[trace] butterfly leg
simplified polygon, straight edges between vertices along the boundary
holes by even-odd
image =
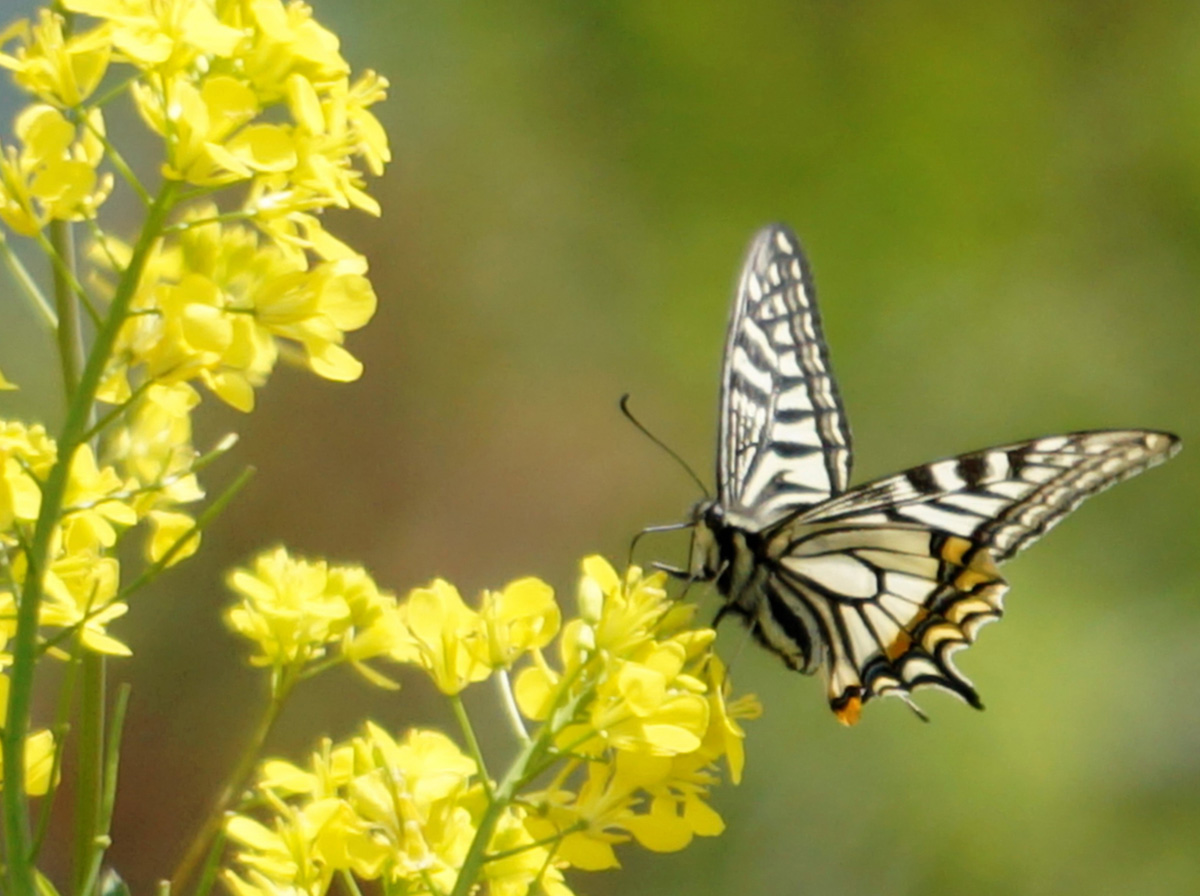
[[[655,570],[666,573],[669,576],[678,580],[691,582],[694,578],[689,570],[655,561],[650,564]]]
[[[648,534],[653,534],[671,532],[691,528],[694,524],[690,522],[658,525],[647,527],[635,534],[631,540],[628,553],[628,566],[632,566],[635,552],[637,546],[642,537]]]

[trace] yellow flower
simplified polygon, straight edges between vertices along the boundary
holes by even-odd
[[[96,169],[103,157],[103,146],[96,134],[103,134],[104,126],[100,110],[94,109],[88,113],[88,125],[77,139],[77,129],[56,109],[46,104],[35,104],[25,108],[17,117],[14,131],[23,148],[5,147],[0,163],[0,218],[17,233],[33,236],[49,220],[80,220],[93,217],[113,188],[112,174],[97,175]]]
[[[304,795],[317,799],[335,795],[353,779],[355,772],[355,754],[353,744],[342,744],[335,747],[329,738],[322,738],[319,749],[313,753],[311,760],[312,771],[307,771],[285,760],[269,759],[260,766],[258,787],[282,798]]]
[[[333,567],[329,572],[330,589],[344,596],[350,612],[349,625],[342,634],[341,653],[371,684],[389,689],[399,687],[396,683],[367,664],[366,660],[389,656],[405,643],[406,634],[393,593],[380,590],[371,576],[362,567]]]
[[[459,694],[468,684],[488,678],[491,668],[477,657],[483,652],[479,645],[486,637],[481,616],[467,607],[456,589],[445,581],[437,579],[428,588],[414,589],[400,607],[400,616],[406,630],[406,641],[392,654],[397,661],[418,663],[429,673],[440,690],[447,695]]]
[[[710,721],[701,752],[712,760],[724,755],[732,783],[740,784],[744,763],[744,746],[745,732],[738,723],[739,719],[756,719],[762,715],[762,706],[753,694],[744,695],[730,702],[726,702],[726,696],[730,688],[725,666],[714,653],[708,662],[708,695],[710,710]]]
[[[57,781],[53,776],[56,745],[52,732],[47,729],[42,729],[26,735],[24,748],[25,792],[31,796],[41,796],[46,794]],[[0,716],[7,712],[10,683],[8,676],[0,674]],[[3,787],[3,774],[0,770],[0,787]],[[4,755],[0,747],[0,758]]]
[[[353,740],[353,746],[360,763],[372,769],[384,768],[401,777],[405,790],[419,806],[427,806],[438,800],[451,796],[467,787],[470,780],[479,771],[475,760],[463,754],[450,738],[438,731],[417,729],[410,730],[402,742],[398,743],[381,727],[368,721],[366,725],[366,736]]]
[[[559,865],[566,864],[560,859],[554,863],[552,851],[543,845],[537,845],[524,823],[526,815],[525,810],[517,808],[505,812],[498,822],[489,844],[488,854],[504,856],[485,863],[483,870],[489,896],[525,896],[529,893],[537,893],[546,896],[572,896],[572,892],[564,883]]]
[[[378,203],[362,190],[363,176],[353,165],[354,155],[366,152],[370,164],[381,171],[388,151],[377,122],[362,103],[373,103],[385,95],[386,81],[372,75],[363,92],[352,93],[344,78],[323,99],[311,81],[299,75],[293,75],[287,80],[288,104],[296,124],[293,135],[296,157],[289,179],[302,193],[316,198],[324,205],[355,207],[377,216],[381,213]]]
[[[186,384],[165,385],[156,383],[147,388],[128,415],[125,425],[115,428],[107,441],[105,454],[125,476],[139,487],[129,502],[139,519],[147,519],[151,525],[151,535],[147,543],[147,556],[156,563],[186,537],[186,542],[174,553],[171,563],[177,563],[194,553],[199,548],[200,532],[188,534],[195,524],[192,516],[177,509],[179,505],[199,500],[205,495],[192,468],[197,456],[191,441],[191,411],[199,401],[197,393]]]
[[[0,391],[9,391],[18,389],[18,386],[7,380],[4,376],[2,371],[0,371]]]
[[[111,37],[104,26],[68,37],[64,36],[62,16],[43,8],[36,24],[21,19],[0,33],[0,47],[17,37],[23,42],[13,53],[0,52],[0,67],[8,69],[17,85],[44,102],[64,108],[78,107],[92,94],[106,72],[111,52]]]
[[[376,297],[366,276],[366,260],[360,257],[321,263],[310,271],[297,271],[261,281],[248,295],[254,322],[272,335],[300,343],[305,351],[310,368],[322,378],[343,382],[353,381],[361,375],[362,364],[340,345],[346,332],[363,327],[375,313]]]
[[[701,692],[704,685],[681,673],[686,656],[681,645],[666,641],[645,655],[643,661],[623,661],[618,664],[614,673],[599,688],[591,713],[591,726],[618,750],[648,751],[656,756],[692,752],[699,748],[708,725],[709,707]]]
[[[94,652],[119,656],[131,656],[131,650],[121,641],[107,633],[107,624],[127,614],[128,606],[125,602],[116,600],[119,588],[119,563],[115,558],[102,556],[95,548],[79,547],[63,553],[52,562],[45,576],[43,601],[39,608],[39,624],[67,629],[78,627],[80,644]]]
[[[124,483],[112,467],[99,468],[90,445],[84,444],[77,448],[71,462],[71,468],[63,502],[64,531],[66,535],[69,550],[95,543],[107,548],[112,547],[118,538],[115,526],[133,526],[137,521],[137,514],[127,500]]]
[[[544,791],[522,797],[531,810],[525,826],[535,841],[559,838],[555,856],[580,869],[597,870],[618,865],[614,845],[633,839],[647,849],[666,852],[684,848],[695,836],[717,836],[725,826],[707,801],[709,791],[719,780],[716,763],[724,756],[735,781],[741,778],[744,734],[735,720],[754,717],[760,708],[752,697],[727,702],[728,684],[723,666],[711,651],[716,633],[708,628],[689,628],[694,608],[668,601],[659,575],[646,577],[635,567],[622,577],[600,557],[586,559],[580,589],[580,617],[565,624],[558,645],[564,671],[552,668],[540,648],[528,652],[528,664],[517,674],[514,697],[523,715],[551,727],[552,743],[573,758]],[[572,783],[582,768],[584,777],[578,785]]]
[[[349,66],[340,54],[338,37],[316,22],[308,5],[301,2],[283,3],[279,0],[251,0],[238,4],[228,4],[229,23],[243,29],[248,36],[246,44],[239,48],[239,60],[258,94],[272,100],[281,98],[285,92],[285,85],[292,74],[297,74],[316,84],[322,84],[345,77],[349,71]]]
[[[598,555],[584,559],[584,574],[579,591],[581,617],[589,624],[592,631],[591,641],[595,649],[621,656],[630,654],[653,639],[656,633],[675,624],[676,604],[669,600],[664,589],[666,574],[660,573],[644,576],[639,568],[631,567],[623,581],[606,560]]]
[[[390,879],[431,880],[444,892],[450,889],[472,840],[477,817],[483,808],[478,784],[471,783],[478,766],[442,734],[418,729],[410,730],[400,743],[378,726],[368,723],[366,734],[353,740],[356,759],[356,774],[344,790],[346,801],[363,821],[388,845],[388,864],[374,875],[358,871],[364,878],[385,875]]]
[[[28,427],[18,422],[0,421],[0,534],[9,531],[15,522],[31,522],[37,519],[41,502],[40,481],[44,481],[57,457],[56,446],[40,424]]]
[[[639,788],[649,797],[649,808],[629,821],[626,826],[641,845],[656,852],[670,852],[685,848],[695,836],[716,836],[724,831],[724,823],[719,814],[705,802],[709,789],[719,781],[709,758],[698,752],[664,759],[640,754],[627,756],[624,760],[628,774],[637,779]]]
[[[554,708],[554,703],[562,677],[558,672],[551,668],[540,650],[534,650],[530,654],[533,664],[522,669],[516,679],[514,689],[517,706],[526,718],[536,721],[542,721],[548,718]]]
[[[252,894],[287,892],[324,893],[334,871],[349,871],[361,880],[377,880],[425,887],[431,883],[442,892],[450,891],[471,842],[483,804],[479,784],[472,782],[478,767],[445,736],[433,731],[412,730],[399,742],[377,725],[368,723],[364,734],[338,746],[325,741],[313,757],[310,771],[276,759],[264,764],[257,786],[270,817],[267,824],[245,815],[232,815],[225,828],[238,849],[235,858],[240,870],[226,870],[222,876],[235,893]],[[522,871],[510,868],[505,881],[519,877]]]
[[[139,111],[149,126],[166,140],[167,158],[163,168],[164,176],[199,186],[218,186],[249,178],[252,170],[225,144],[232,134],[259,113],[258,99],[251,88],[234,77],[219,75],[207,76],[198,88],[185,74],[178,74],[155,83],[134,83],[134,97]]]
[[[398,612],[394,595],[380,590],[367,572],[359,566],[332,566],[323,561],[311,561],[292,557],[281,547],[256,556],[252,570],[236,570],[228,576],[228,585],[242,597],[240,603],[227,611],[226,620],[234,631],[256,643],[259,652],[250,659],[253,664],[302,671],[307,664],[333,654],[335,658],[350,662],[371,684],[394,689],[395,683],[366,664],[367,660],[391,654],[409,644],[409,637]]]
[[[335,869],[325,865],[315,853],[313,846],[322,825],[329,821],[327,804],[315,803],[302,809],[281,804],[276,807],[277,816],[273,827],[268,827],[246,816],[236,815],[230,817],[225,826],[226,833],[232,843],[241,848],[236,859],[248,868],[248,880],[228,870],[223,873],[223,881],[237,894],[265,894],[300,893],[318,896],[326,892]]]
[[[230,573],[227,582],[229,587],[241,596],[241,602],[226,613],[226,620],[234,631],[255,642],[259,652],[250,659],[255,666],[298,667],[324,656],[330,643],[336,642],[350,617],[350,610],[343,596],[329,589],[327,564],[292,557],[281,547],[261,554],[255,559],[252,570],[240,569]]]
[[[508,668],[519,657],[528,651],[546,646],[557,634],[561,620],[561,614],[550,586],[535,578],[525,578],[510,583],[500,592],[485,592],[480,613],[486,633],[486,651],[481,658],[494,668]]]
[[[556,855],[574,867],[584,870],[597,871],[620,866],[613,847],[630,839],[625,827],[634,816],[633,808],[637,801],[638,782],[626,773],[626,761],[619,759],[614,762],[587,762],[586,777],[577,795],[567,790],[549,790],[528,795],[528,801],[538,809],[526,819],[526,826],[533,838],[541,840],[561,835]]]
[[[153,510],[146,515],[152,526],[152,533],[147,545],[147,557],[154,564],[163,559],[169,552],[174,551],[167,565],[172,566],[193,555],[198,550],[201,539],[201,532],[193,531],[196,521],[188,514],[173,511]]]
[[[71,12],[85,14],[107,21],[111,41],[127,60],[144,69],[159,67],[169,70],[178,70],[188,67],[201,55],[230,57],[244,37],[239,30],[219,21],[212,0],[63,0],[63,7]]]
[[[303,347],[309,367],[321,377],[342,381],[356,378],[362,367],[342,346],[346,332],[363,326],[375,312],[376,297],[365,275],[366,263],[359,255],[310,267],[305,259],[260,241],[251,228],[210,222],[190,225],[176,244],[162,248],[151,257],[132,304],[134,312],[121,331],[118,348],[121,365],[111,371],[104,392],[105,399],[116,401],[127,395],[130,371],[144,364],[146,373],[160,384],[173,385],[199,379],[224,401],[245,412],[253,408],[254,388],[265,382],[279,355],[278,340],[293,341]],[[198,222],[216,214],[216,207],[204,204],[194,208],[188,222]],[[109,247],[121,262],[128,248],[110,240]]]

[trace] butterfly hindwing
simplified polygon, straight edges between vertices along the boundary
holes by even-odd
[[[769,589],[783,590],[811,616],[821,616],[830,701],[840,718],[851,722],[863,702],[886,693],[903,697],[920,686],[940,686],[979,707],[976,691],[950,660],[953,652],[972,643],[980,626],[999,617],[1006,586],[996,566],[1039,537],[1088,497],[1173,455],[1180,443],[1172,435],[1143,431],[1102,431],[1050,437],[984,450],[929,464],[860,487],[789,520],[768,536]]]
[[[809,270],[795,234],[780,224],[761,229],[751,244],[738,287],[727,339],[723,371],[717,465],[719,502],[731,517],[739,517],[750,527],[761,528],[801,508],[813,506],[845,490],[848,483],[851,458],[851,436],[831,369]]]

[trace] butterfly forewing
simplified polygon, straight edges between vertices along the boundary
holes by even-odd
[[[854,520],[866,525],[878,521],[915,523],[946,534],[966,537],[989,549],[996,563],[1006,560],[1048,531],[1087,498],[1174,455],[1181,443],[1173,434],[1138,430],[1114,430],[1066,434],[995,447],[924,465],[858,487],[800,516],[797,520]]]
[[[1083,432],[1006,445],[927,464],[846,491],[851,463],[850,433],[832,375],[808,270],[794,234],[778,224],[761,230],[753,242],[738,287],[724,361],[718,453],[718,498],[697,509],[692,569],[715,580],[731,611],[745,618],[757,638],[800,672],[825,671],[831,707],[843,722],[853,723],[865,701],[890,694],[912,703],[910,692],[925,685],[944,688],[978,708],[981,704],[972,684],[955,668],[951,655],[974,640],[980,627],[1000,616],[1007,585],[996,567],[1045,533],[1087,498],[1176,454],[1181,442],[1171,434],[1139,430]]]
[[[759,529],[801,508],[814,506],[845,490],[849,480],[852,440],[829,363],[809,270],[796,237],[782,224],[761,229],[752,243],[741,275],[728,334],[723,371],[717,465],[719,503],[729,517]]]

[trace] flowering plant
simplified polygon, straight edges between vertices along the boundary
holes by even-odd
[[[371,71],[355,76],[331,34],[303,3],[278,0],[63,0],[0,31],[0,63],[27,99],[0,151],[0,254],[17,289],[54,337],[63,388],[64,420],[52,437],[43,424],[0,418],[0,679],[4,871],[11,894],[57,893],[56,884],[38,870],[68,740],[74,739],[74,894],[119,891],[119,876],[106,866],[127,690],[105,693],[105,663],[132,651],[113,628],[146,586],[199,549],[204,533],[248,478],[244,472],[209,499],[205,469],[233,449],[232,436],[203,451],[193,446],[191,414],[206,395],[247,413],[279,361],[293,362],[330,381],[352,382],[363,368],[343,343],[372,317],[376,302],[364,257],[323,227],[321,212],[333,207],[380,213],[365,186],[389,161],[388,141],[371,108],[384,97],[388,82]],[[208,818],[171,875],[170,890],[205,894],[219,878],[233,894],[323,894],[336,878],[350,894],[372,880],[387,893],[569,893],[563,871],[616,866],[615,845],[628,840],[665,852],[723,827],[707,800],[722,761],[736,782],[743,766],[739,720],[759,711],[753,699],[732,700],[710,629],[690,626],[691,609],[667,599],[661,574],[616,571],[600,558],[585,559],[577,615],[567,620],[547,583],[522,578],[470,605],[440,579],[398,601],[361,568],[303,559],[276,547],[228,577],[236,599],[225,619],[266,674],[268,697],[261,721]],[[461,744],[432,729],[393,734],[370,722],[346,743],[322,741],[303,765],[259,755],[278,713],[297,685],[345,662],[376,687],[395,688],[386,664],[418,666],[448,699],[460,724]],[[487,678],[497,682],[514,730],[514,757],[502,774],[484,756],[459,695]],[[130,102],[161,153],[156,171],[138,173],[105,125],[117,102]],[[47,728],[33,725],[33,690],[50,662],[66,664],[58,713]],[[123,190],[143,210],[140,230],[124,240],[106,214],[107,200]],[[23,239],[49,263],[43,284],[14,248]]]

